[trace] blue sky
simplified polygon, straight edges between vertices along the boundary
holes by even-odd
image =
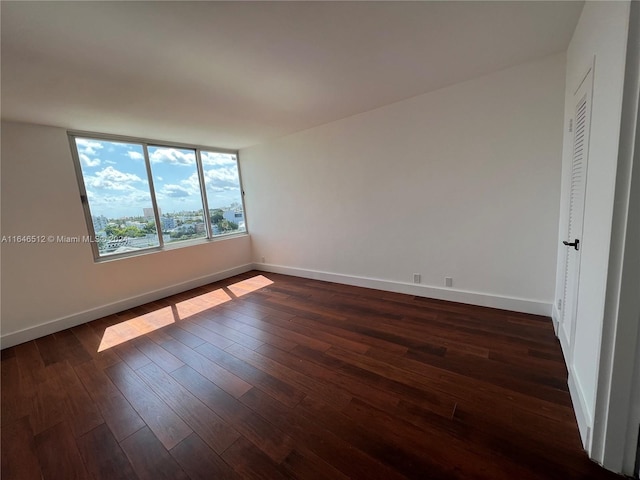
[[[117,218],[125,216],[141,216],[144,208],[151,208],[151,201],[142,145],[83,138],[76,138],[76,144],[92,215],[103,215],[109,218]],[[157,202],[162,213],[189,211],[202,209],[202,204],[194,150],[149,146],[148,150]],[[224,208],[236,202],[241,204],[236,155],[201,151],[209,208]]]

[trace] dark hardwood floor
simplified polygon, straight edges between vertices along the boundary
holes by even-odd
[[[511,479],[620,479],[591,462],[582,450],[567,388],[567,371],[549,318],[446,302],[267,273],[253,272],[183,293],[2,351],[1,432],[2,479],[284,479]]]

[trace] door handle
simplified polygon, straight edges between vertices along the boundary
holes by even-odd
[[[573,247],[576,249],[574,250],[579,250],[579,243],[580,243],[579,239],[575,239],[575,241],[573,242],[563,241],[563,244],[566,246]]]

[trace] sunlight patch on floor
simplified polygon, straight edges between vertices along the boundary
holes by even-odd
[[[222,288],[196,296],[136,317],[106,328],[98,348],[98,353],[174,323],[231,301],[235,297],[242,297],[274,283],[262,275],[257,276],[241,281],[226,287],[231,293],[231,296]]]
[[[106,329],[102,338],[98,351],[99,352],[133,339],[168,325],[174,323],[175,319],[172,308],[168,306],[111,326]]]
[[[217,290],[203,294],[175,304],[175,312],[178,316],[177,320],[183,320],[189,317],[207,310],[232,300],[232,297],[227,294],[223,289],[217,289]]]
[[[240,297],[247,294],[273,284],[273,281],[270,280],[262,275],[257,275],[257,276],[238,282],[227,287],[235,296]]]

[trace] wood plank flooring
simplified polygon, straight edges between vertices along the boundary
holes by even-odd
[[[1,449],[3,480],[56,479],[369,479],[620,479],[591,462],[582,450],[566,384],[567,374],[549,318],[253,271],[85,324],[2,351]]]

